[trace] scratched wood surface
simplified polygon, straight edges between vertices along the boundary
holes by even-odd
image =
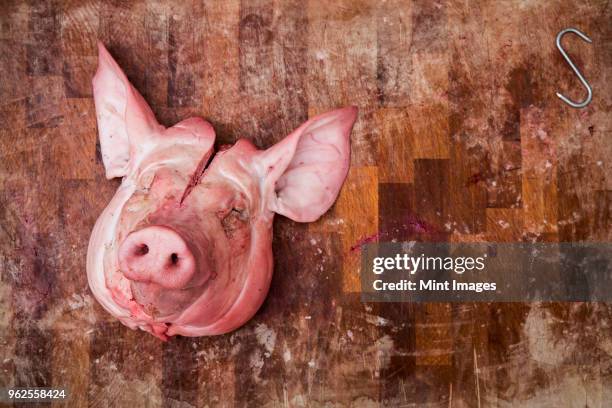
[[[366,304],[359,300],[359,246],[372,240],[475,241],[611,241],[612,141],[612,7],[608,1],[367,1],[83,1],[2,1],[0,14],[0,386],[59,386],[71,389],[70,407],[141,407],[246,406],[609,407],[612,400],[612,307],[601,304]],[[246,136],[262,148],[273,144],[312,115],[343,105],[356,104],[361,110],[352,137],[352,162],[348,179],[333,210],[317,223],[301,225],[279,217],[275,222],[275,272],[269,297],[252,321],[232,334],[209,338],[174,338],[166,344],[116,323],[94,300],[86,284],[85,253],[92,225],[120,183],[103,179],[90,82],[96,68],[95,40],[102,39],[165,126],[197,114],[213,123],[221,144]],[[554,47],[555,33],[568,26],[578,26],[594,40],[590,45],[568,35],[567,48],[594,88],[594,101],[584,110],[570,109],[553,95],[557,89],[578,100],[584,92]]]

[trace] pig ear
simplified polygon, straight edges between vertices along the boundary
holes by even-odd
[[[306,122],[283,140],[262,153],[258,162],[264,175],[263,188],[266,204],[269,210],[286,216],[298,222],[310,222],[316,220],[330,208],[336,199],[348,171],[350,159],[350,133],[357,116],[357,107],[347,107],[320,115]]]
[[[109,179],[126,175],[131,153],[130,145],[137,146],[147,137],[162,130],[149,106],[138,92],[130,83],[121,69],[106,49],[103,44],[98,42],[99,57],[98,68],[92,82],[102,156],[106,172],[106,177]]]

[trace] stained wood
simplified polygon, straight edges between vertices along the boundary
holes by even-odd
[[[502,2],[445,0],[329,1],[56,1],[3,1],[0,16],[0,386],[68,386],[73,393],[70,406],[432,406],[607,406],[612,399],[610,307],[603,304],[461,304],[361,303],[359,297],[359,247],[365,242],[398,240],[443,241],[609,241],[612,197],[610,92],[612,57],[611,8],[607,1]],[[251,322],[232,334],[210,338],[175,338],[165,345],[148,335],[128,330],[102,310],[89,291],[85,274],[86,245],[94,223],[120,182],[104,180],[90,82],[96,68],[96,40],[102,40],[166,126],[192,115],[202,115],[214,125],[220,145],[246,137],[262,148],[275,143],[309,117],[332,108],[353,104],[361,110],[352,137],[351,171],[335,207],[318,222],[303,226],[280,217],[275,221],[275,273],[267,301]],[[556,99],[556,90],[579,100],[584,92],[554,46],[555,33],[568,26],[577,26],[593,39],[591,46],[569,35],[564,41],[568,51],[594,88],[594,101],[584,110],[573,110]]]

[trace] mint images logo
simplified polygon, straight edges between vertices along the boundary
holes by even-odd
[[[388,282],[378,279],[373,282],[372,287],[377,291],[473,291],[479,293],[486,291],[495,291],[497,288],[497,282],[460,282],[454,279],[450,280],[440,281],[429,279],[425,280],[421,279],[414,281],[403,279],[398,282]]]
[[[456,302],[483,301],[491,302],[572,301],[612,301],[612,245],[607,243],[427,243],[408,242],[404,243],[370,243],[362,247],[361,287],[363,301],[406,302]]]

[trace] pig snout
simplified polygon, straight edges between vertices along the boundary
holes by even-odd
[[[120,267],[125,277],[132,281],[147,284],[154,284],[166,289],[180,289],[185,287],[194,277],[197,268],[194,256],[186,243],[178,233],[170,228],[162,226],[149,226],[129,234],[120,246],[118,254]]]

